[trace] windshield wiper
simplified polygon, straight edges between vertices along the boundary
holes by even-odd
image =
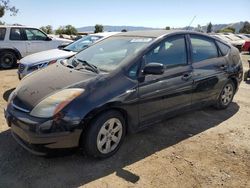
[[[71,50],[64,48],[62,48],[62,50],[67,51],[69,51],[70,53]]]
[[[86,65],[89,69],[86,70],[92,70],[91,71],[96,73],[99,74],[99,70],[96,66],[91,64],[84,60],[78,59],[73,59],[79,62],[82,62],[80,63]],[[81,67],[75,70],[79,70],[85,67]],[[86,67],[84,68],[86,69]]]

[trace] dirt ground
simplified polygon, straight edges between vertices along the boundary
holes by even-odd
[[[119,151],[113,157],[103,160],[96,160],[88,158],[82,155],[80,151],[76,151],[69,155],[51,158],[44,158],[35,156],[22,149],[13,139],[4,118],[3,109],[6,105],[6,101],[10,92],[19,83],[16,73],[16,69],[11,70],[0,71],[0,183],[0,188],[15,187],[47,187],[78,187],[82,186],[103,188],[114,187],[187,187],[250,187],[250,83],[242,83],[238,92],[235,97],[233,102],[229,108],[221,111],[217,111],[212,108],[208,108],[201,110],[184,114],[166,121],[142,132],[127,136],[123,145]],[[246,67],[249,55],[241,55]]]

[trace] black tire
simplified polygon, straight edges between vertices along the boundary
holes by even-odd
[[[101,114],[92,121],[89,125],[86,133],[83,137],[81,141],[81,143],[85,147],[83,148],[87,155],[91,157],[98,158],[106,158],[111,156],[116,152],[117,152],[121,145],[124,139],[126,130],[125,125],[126,127],[124,118],[120,112],[113,110],[112,110]],[[114,120],[118,122],[117,126],[114,122],[113,128],[114,126],[113,130],[118,127],[121,132],[115,132],[117,133],[110,132],[110,127],[111,123],[107,123],[107,122],[112,120],[113,122]],[[102,146],[103,152],[99,149],[98,150],[98,146],[100,149],[101,141],[97,142],[98,139],[106,140]],[[112,140],[111,136],[117,136],[117,139],[119,136],[119,143],[117,140],[117,143]],[[106,149],[107,145],[112,145],[112,141],[113,145],[108,153],[103,153],[109,151],[107,150]],[[104,130],[109,132],[104,135],[102,130]],[[110,142],[110,144],[106,143]]]
[[[245,81],[249,80],[248,79],[249,72],[250,70],[245,72],[244,71],[243,80]]]
[[[235,93],[235,89],[236,89],[234,84],[232,80],[229,80],[224,86],[217,100],[215,107],[216,108],[220,110],[223,109],[225,109],[229,106],[233,99]],[[226,89],[227,91],[230,87],[230,93],[226,93]],[[230,94],[231,92],[231,96]],[[226,99],[227,97],[227,101]]]
[[[17,62],[17,58],[15,54],[16,53],[14,53],[10,51],[4,51],[0,53],[0,67],[4,69],[9,69],[15,66],[16,66]]]

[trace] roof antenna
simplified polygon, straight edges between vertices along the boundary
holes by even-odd
[[[188,30],[189,30],[191,25],[195,19],[197,17],[195,16],[194,16],[189,25],[187,29]]]

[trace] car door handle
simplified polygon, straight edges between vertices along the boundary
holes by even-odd
[[[190,73],[186,73],[182,76],[182,80],[187,81],[192,77],[192,74]]]

